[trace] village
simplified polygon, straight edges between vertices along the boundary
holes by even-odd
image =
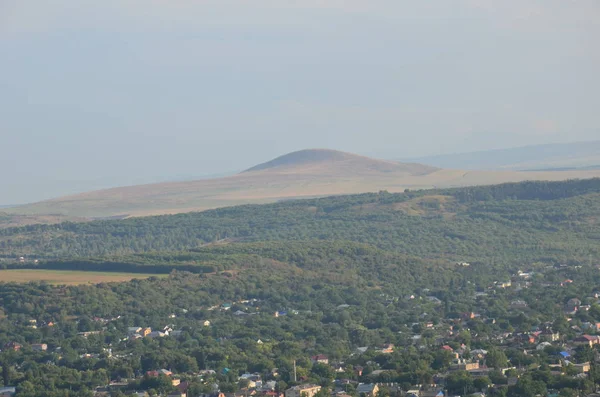
[[[261,372],[241,372],[208,364],[196,371],[179,372],[172,368],[158,367],[132,373],[130,377],[115,378],[93,390],[96,396],[132,395],[139,396],[164,395],[170,397],[315,397],[352,397],[401,396],[422,397],[461,396],[468,386],[476,396],[494,395],[495,390],[503,386],[517,385],[522,375],[545,368],[550,374],[574,385],[597,374],[593,372],[600,357],[600,321],[585,321],[600,303],[600,292],[568,299],[560,308],[560,317],[530,327],[525,320],[521,329],[508,324],[505,320],[491,317],[482,302],[505,300],[505,310],[520,317],[531,310],[525,291],[535,287],[544,289],[573,287],[573,280],[567,278],[553,284],[538,282],[532,273],[519,271],[510,280],[493,282],[484,290],[474,292],[471,297],[475,309],[446,318],[439,318],[434,314],[445,302],[428,289],[400,297],[382,294],[378,298],[383,305],[409,308],[419,315],[417,321],[403,325],[393,341],[373,346],[354,346],[348,356],[331,358],[326,351],[294,358],[292,371],[288,370],[285,379],[278,368],[269,368]],[[108,333],[121,337],[103,345],[101,350],[80,351],[79,360],[104,360],[129,362],[135,343],[152,343],[170,340],[177,344],[190,335],[190,327],[199,329],[207,335],[213,334],[225,320],[243,324],[253,318],[269,318],[273,321],[300,321],[312,312],[293,309],[269,310],[269,303],[253,297],[233,302],[224,302],[204,308],[205,318],[197,318],[191,309],[169,314],[161,327],[151,327],[146,324],[123,325],[127,314],[107,318],[91,317],[93,330],[78,331],[78,338],[100,340]],[[400,375],[403,371],[390,368],[390,364],[408,354],[434,357],[430,370],[432,375],[408,381]],[[4,344],[2,351],[29,352],[33,355],[44,355],[49,363],[60,363],[62,348],[42,340],[38,343],[25,344],[14,341]],[[21,325],[29,330],[40,331],[59,326],[55,323],[30,318]],[[283,342],[264,336],[253,340],[258,349],[265,349]],[[334,314],[352,311],[352,304],[339,304],[330,308]],[[1,397],[13,396],[16,388],[4,387],[0,392]],[[217,343],[231,342],[232,337],[215,338]],[[166,394],[156,394],[159,389],[166,386],[171,391]],[[220,380],[228,378],[228,388],[223,388]],[[548,390],[548,396],[558,396],[558,391]],[[202,393],[190,386],[202,384]]]

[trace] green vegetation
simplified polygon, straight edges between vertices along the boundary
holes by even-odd
[[[0,364],[3,376],[0,385],[16,385],[18,396],[90,396],[95,388],[109,386],[111,395],[127,395],[138,389],[163,395],[174,390],[173,378],[185,383],[190,397],[213,392],[215,383],[222,392],[237,392],[249,384],[239,377],[246,372],[272,382],[277,393],[299,383],[315,383],[327,390],[342,390],[357,397],[356,383],[382,382],[379,397],[395,396],[420,384],[425,389],[446,389],[451,396],[483,391],[492,396],[533,396],[561,389],[561,396],[591,393],[600,383],[597,345],[585,346],[577,338],[600,333],[599,257],[600,179],[554,183],[535,182],[486,187],[410,192],[402,194],[379,193],[240,207],[174,216],[13,228],[0,231],[3,268],[39,270],[119,271],[164,276],[118,283],[60,286],[38,281],[27,284],[0,283]],[[128,327],[151,327],[155,336],[132,335]],[[327,355],[329,364],[311,362],[312,355]],[[151,372],[166,368],[174,374],[161,375]],[[464,361],[479,368],[463,369]],[[298,382],[293,381],[294,360]]]
[[[0,252],[6,259],[26,255],[42,259],[107,256],[120,256],[153,251],[178,251],[198,248],[205,244],[226,239],[234,241],[283,241],[330,240],[359,242],[383,249],[421,257],[471,261],[488,265],[501,262],[511,264],[550,259],[556,262],[581,262],[598,253],[598,208],[600,204],[600,178],[581,181],[553,182],[537,182],[433,191],[422,191],[399,194],[381,193],[287,202],[258,206],[242,206],[196,213],[112,221],[50,225],[38,225],[0,230]],[[415,217],[403,209],[403,205],[432,196],[447,199],[422,200],[420,215]]]

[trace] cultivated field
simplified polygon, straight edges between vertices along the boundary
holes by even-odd
[[[10,270],[0,270],[0,282],[11,282],[24,283],[32,281],[45,281],[52,284],[64,285],[96,284],[106,282],[121,282],[128,281],[135,278],[141,279],[153,276],[164,277],[165,275],[130,273],[91,272],[83,271],[69,271],[26,269],[12,269]]]

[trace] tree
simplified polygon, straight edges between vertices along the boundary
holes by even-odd
[[[508,360],[504,352],[497,348],[493,348],[488,351],[486,358],[486,362],[488,366],[497,369],[501,369],[507,367]]]

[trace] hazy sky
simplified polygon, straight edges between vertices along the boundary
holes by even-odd
[[[600,0],[245,0],[0,0],[0,204],[27,202],[90,189],[226,172],[246,168],[286,152],[311,147],[326,147],[386,158],[396,158],[542,143],[600,139]]]

